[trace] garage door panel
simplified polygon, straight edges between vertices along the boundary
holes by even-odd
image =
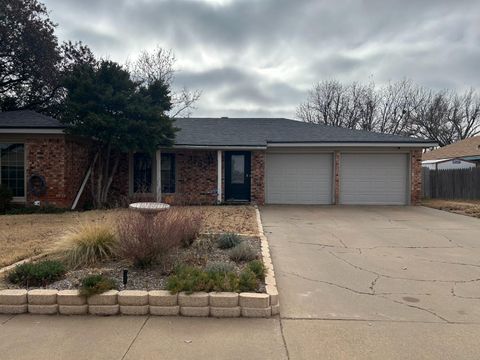
[[[341,154],[340,169],[340,203],[345,204],[389,204],[396,205],[405,204],[407,200],[408,158],[407,154]]]
[[[266,202],[272,204],[330,204],[332,200],[332,158],[331,154],[267,154],[266,165]]]

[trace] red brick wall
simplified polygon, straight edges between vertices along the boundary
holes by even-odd
[[[175,202],[189,204],[214,204],[217,200],[217,151],[199,150],[185,150],[183,151],[175,151],[176,157],[176,192],[173,197]]]
[[[176,154],[176,190],[175,194],[162,194],[162,201],[173,204],[217,204],[217,150],[170,150],[167,152],[172,152]],[[259,204],[264,204],[264,177],[265,155],[265,151],[253,151],[251,161],[251,202]],[[145,200],[153,200],[154,195],[143,197],[137,194],[129,196],[129,171],[128,156],[125,156],[120,165],[119,173],[115,179],[112,187],[121,195],[135,201],[142,197]],[[222,156],[222,202],[224,199],[224,156]]]
[[[422,149],[412,150],[411,153],[411,205],[419,205],[421,198],[421,193],[422,171]]]
[[[42,205],[48,204],[60,207],[70,207],[78,191],[89,164],[89,149],[88,145],[79,141],[69,138],[63,136],[41,137],[37,137],[27,138],[25,142],[26,146],[27,157],[26,172],[27,180],[33,175],[38,175],[44,177],[46,184],[46,191],[43,195],[37,196],[31,193],[27,183],[27,203],[32,204],[35,200],[40,200]]]

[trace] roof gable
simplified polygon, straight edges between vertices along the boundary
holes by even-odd
[[[480,156],[480,136],[476,136],[474,137],[468,138],[425,153],[422,158],[424,160],[432,160],[443,159],[458,158],[470,156]]]

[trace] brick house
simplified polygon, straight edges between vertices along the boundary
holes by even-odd
[[[171,203],[210,204],[225,202],[249,202],[259,204],[366,204],[401,205],[416,204],[420,198],[422,149],[436,145],[429,140],[305,123],[287,119],[259,118],[186,118],[176,120],[175,126],[179,128],[173,148],[157,150],[154,154],[136,153],[124,154],[112,187],[115,194],[128,197],[134,195]],[[16,202],[50,204],[62,207],[71,207],[85,178],[92,156],[87,142],[64,134],[62,126],[57,120],[31,111],[0,112],[0,182],[13,190]]]

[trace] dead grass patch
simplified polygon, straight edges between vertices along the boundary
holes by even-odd
[[[422,205],[433,208],[450,212],[469,216],[473,217],[480,218],[480,200],[451,200],[433,199],[422,201]]]

